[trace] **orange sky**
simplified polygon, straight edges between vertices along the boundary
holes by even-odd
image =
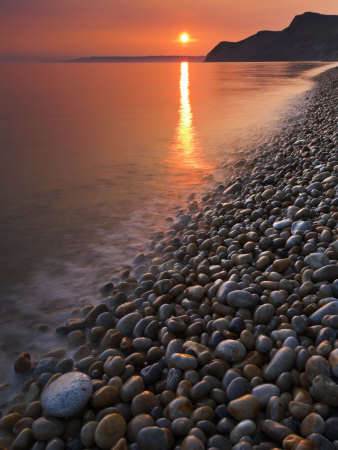
[[[319,12],[325,14],[338,14],[338,0],[102,0],[0,0],[0,58],[24,57],[29,58],[67,58],[96,55],[124,55],[177,54],[204,55],[221,40],[239,40],[262,29],[280,30],[289,25],[294,15],[308,11]],[[184,46],[176,41],[182,31],[187,31],[195,41]]]

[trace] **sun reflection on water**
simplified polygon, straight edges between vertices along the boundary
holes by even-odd
[[[188,170],[190,177],[189,182],[196,182],[196,179],[190,178],[194,174],[199,176],[206,175],[206,171],[211,169],[212,165],[203,159],[200,154],[202,149],[198,141],[193,123],[193,116],[190,101],[189,62],[180,62],[180,81],[179,85],[180,89],[180,106],[178,112],[178,122],[176,130],[175,137],[172,148],[170,162],[175,166],[176,170],[183,170],[186,175]]]

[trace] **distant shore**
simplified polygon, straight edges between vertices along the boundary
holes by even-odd
[[[204,195],[200,203],[191,200],[185,214],[179,215],[163,239],[154,245],[148,269],[134,268],[142,276],[137,279],[127,270],[118,285],[108,284],[102,287],[103,299],[99,304],[83,307],[81,318],[71,319],[58,329],[74,352],[70,359],[63,349],[52,351],[38,363],[32,363],[30,355],[22,354],[15,361],[15,371],[28,379],[0,419],[0,446],[7,448],[87,448],[149,450],[180,448],[184,450],[209,448],[234,449],[291,448],[334,449],[338,436],[338,354],[336,334],[338,327],[338,242],[336,232],[338,219],[337,126],[338,68],[333,68],[319,75],[301,116],[294,120],[263,147],[254,149],[248,159],[234,166],[233,176]]]
[[[202,62],[205,60],[205,56],[166,56],[158,55],[160,56],[153,55],[155,56],[101,56],[83,57],[66,61],[64,62],[81,63],[106,63],[113,62],[111,63],[121,62],[119,63],[128,62]]]

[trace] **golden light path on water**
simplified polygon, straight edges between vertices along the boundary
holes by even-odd
[[[175,165],[176,169],[182,169],[188,175],[185,171],[189,171],[189,178],[188,182],[196,182],[196,176],[200,177],[201,174],[205,175],[207,171],[212,169],[212,165],[206,161],[200,154],[202,149],[198,141],[193,123],[193,116],[190,101],[189,62],[180,62],[180,81],[179,85],[180,91],[180,106],[178,112],[178,122],[171,154],[170,163]]]

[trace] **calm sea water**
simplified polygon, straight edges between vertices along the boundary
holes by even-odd
[[[218,170],[223,164],[240,157],[242,150],[274,128],[297,97],[311,87],[310,77],[328,66],[320,63],[246,63],[60,64],[2,64],[0,68],[0,197],[1,214],[0,245],[1,310],[0,321],[0,366],[7,374],[6,362],[23,350],[35,353],[57,346],[54,328],[71,314],[79,315],[73,308],[97,301],[99,287],[105,282],[118,278],[120,267],[131,264],[136,254],[145,249],[151,235],[166,229],[189,194],[202,191],[212,179],[220,176]],[[41,331],[40,323],[48,324],[47,331]]]

